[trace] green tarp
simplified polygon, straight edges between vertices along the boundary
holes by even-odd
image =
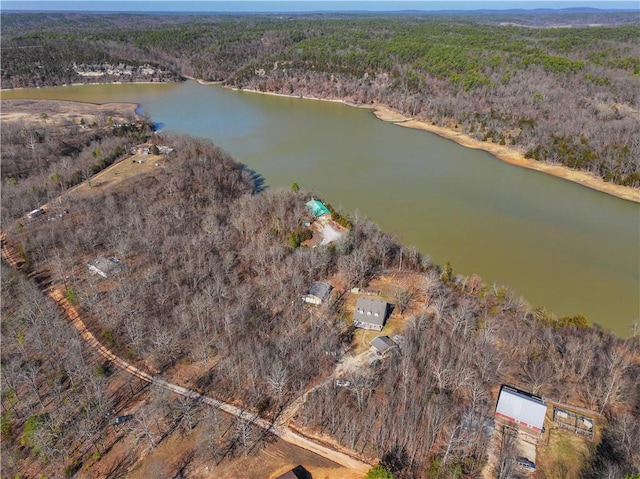
[[[321,202],[317,200],[312,200],[306,203],[307,208],[309,209],[314,216],[319,217],[325,214],[331,215],[329,209]]]

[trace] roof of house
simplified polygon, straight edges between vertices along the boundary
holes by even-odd
[[[397,346],[393,340],[387,336],[378,336],[370,342],[371,346],[375,348],[380,354],[383,354]]]
[[[333,288],[330,284],[323,282],[314,282],[309,289],[306,294],[316,297],[323,301],[327,299],[330,293]]]
[[[288,472],[282,475],[277,477],[276,479],[299,479],[293,471],[288,471]]]
[[[104,275],[109,276],[116,273],[120,271],[120,266],[117,261],[113,261],[104,257],[98,257],[88,263],[88,266],[92,267],[97,270],[101,271]]]
[[[302,466],[298,466],[293,469],[289,471],[284,474],[277,477],[276,479],[312,479],[311,474]]]
[[[547,407],[546,403],[539,398],[507,386],[503,386],[501,390],[496,409],[496,415],[501,416],[524,426],[538,430],[542,430],[546,413]]]
[[[319,217],[325,214],[331,215],[329,210],[322,202],[318,200],[313,199],[306,203],[307,208],[309,209],[314,216]]]
[[[366,297],[360,297],[357,301],[353,317],[355,321],[359,321],[373,324],[384,325],[384,322],[387,316],[388,308],[388,303],[380,300]]]

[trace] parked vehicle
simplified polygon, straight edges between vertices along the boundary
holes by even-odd
[[[123,416],[118,416],[118,417],[114,419],[113,424],[116,425],[121,424],[128,421],[133,418],[133,415],[121,415]]]
[[[44,209],[40,208],[33,210],[30,212],[27,215],[29,219],[32,219],[42,215],[45,212]]]
[[[535,471],[536,467],[534,463],[527,458],[525,457],[519,457],[516,459],[516,463],[518,467],[529,471]]]

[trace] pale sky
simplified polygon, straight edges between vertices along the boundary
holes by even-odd
[[[609,9],[639,10],[639,1],[575,0],[543,1],[486,0],[413,1],[401,0],[300,0],[296,1],[244,0],[209,1],[203,0],[177,1],[138,0],[128,1],[81,0],[0,0],[0,10],[59,11],[79,11],[168,12],[302,12],[325,11],[385,11],[414,10],[435,11],[440,10],[515,9],[590,7],[590,8]]]

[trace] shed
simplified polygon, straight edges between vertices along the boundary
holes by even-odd
[[[496,419],[502,420],[519,428],[524,428],[526,432],[538,437],[542,433],[547,407],[546,403],[540,398],[531,394],[516,389],[508,386],[502,386],[499,397],[496,409]]]
[[[311,474],[302,466],[298,466],[293,469],[280,476],[276,477],[276,479],[312,479]]]
[[[306,203],[307,207],[310,211],[315,217],[320,217],[324,215],[329,215],[331,214],[329,210],[322,202],[318,200],[313,199]]]
[[[397,345],[392,339],[387,336],[378,336],[372,340],[370,344],[376,351],[380,355],[384,355],[389,351],[397,347]]]
[[[114,258],[110,259],[103,257],[98,257],[87,264],[88,269],[94,273],[106,278],[118,273],[121,271],[121,267],[119,261]]]
[[[360,297],[357,301],[353,317],[355,327],[379,331],[383,328],[389,313],[389,304],[386,302],[381,300],[365,297]]]
[[[303,296],[303,300],[308,303],[319,305],[329,298],[330,293],[333,288],[330,284],[323,282],[314,282],[309,289]]]

